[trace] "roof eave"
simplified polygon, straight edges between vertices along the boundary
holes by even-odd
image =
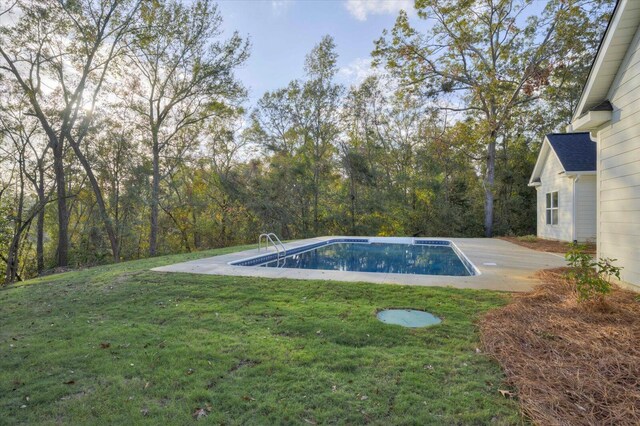
[[[593,170],[589,170],[585,171],[567,171],[566,174],[567,177],[574,177],[590,175],[596,175],[597,173],[597,171]]]
[[[575,109],[572,121],[576,121],[587,112],[592,109],[595,104],[606,100],[606,96],[601,90],[595,99],[592,92],[597,88],[603,89],[603,84],[611,84],[615,81],[615,77],[607,76],[603,79],[602,72],[603,66],[606,62],[610,63],[612,62],[617,63],[616,70],[624,60],[625,56],[624,52],[610,53],[609,48],[615,40],[617,51],[622,46],[626,45],[628,49],[635,37],[620,39],[620,31],[628,30],[629,25],[637,27],[640,23],[640,14],[636,13],[629,13],[629,6],[637,5],[634,0],[618,0],[616,3],[606,30],[602,38],[595,56],[588,76],[579,99],[577,108]],[[627,20],[621,28],[620,24],[623,20]]]
[[[595,130],[599,128],[605,124],[611,121],[613,115],[612,111],[589,111],[583,115],[572,121],[571,126],[574,131],[590,131]]]
[[[544,139],[530,178],[529,186],[533,186],[535,180],[540,178],[541,173],[543,166],[543,164],[546,160],[549,150],[553,151],[546,136]]]

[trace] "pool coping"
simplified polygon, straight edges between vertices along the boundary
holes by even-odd
[[[229,264],[234,262],[265,254],[255,249],[154,268],[153,271],[253,277],[323,280],[349,282],[362,282],[386,284],[484,289],[504,291],[529,291],[537,282],[535,275],[537,270],[567,266],[561,255],[536,251],[501,240],[488,238],[441,238],[423,237],[418,240],[451,241],[478,270],[481,275],[462,276],[425,275],[297,269],[291,268],[268,268],[256,266],[236,266]],[[409,237],[364,237],[342,236],[326,236],[288,242],[283,245],[288,250],[333,239],[368,239],[373,242],[405,242]],[[275,248],[268,249],[275,254]]]

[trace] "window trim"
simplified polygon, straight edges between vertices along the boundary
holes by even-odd
[[[554,226],[558,225],[559,221],[559,191],[550,191],[545,194],[545,219],[546,225]]]

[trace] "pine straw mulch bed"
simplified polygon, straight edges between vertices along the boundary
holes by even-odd
[[[538,238],[533,241],[517,237],[512,237],[504,236],[498,238],[524,247],[543,252],[562,253],[568,252],[570,248],[570,243],[563,242]],[[596,254],[596,245],[593,243],[584,243],[585,247],[585,252],[591,254]]]
[[[489,312],[480,320],[481,338],[486,352],[497,359],[506,373],[508,384],[515,387],[522,410],[534,423],[544,425],[640,425],[640,298],[637,293],[617,288],[607,298],[605,304],[578,305],[576,293],[564,276],[565,268],[539,271],[538,277],[542,283],[529,293],[514,295],[511,304]]]

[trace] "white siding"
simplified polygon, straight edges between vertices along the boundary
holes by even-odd
[[[556,155],[550,151],[545,161],[540,177],[541,183],[537,188],[537,231],[538,237],[548,239],[564,241],[572,241],[573,227],[573,181],[563,173],[563,169]],[[558,191],[558,225],[546,225],[546,193]]]
[[[596,204],[596,175],[584,175],[579,178],[575,184],[575,200],[576,206],[575,211],[576,215],[575,219],[576,239],[582,242],[596,240]]]
[[[598,203],[598,256],[618,259],[617,264],[622,267],[622,280],[640,286],[640,47],[639,36],[637,32],[609,93],[609,99],[614,107],[613,118],[609,124],[598,132],[598,179],[597,183]]]

